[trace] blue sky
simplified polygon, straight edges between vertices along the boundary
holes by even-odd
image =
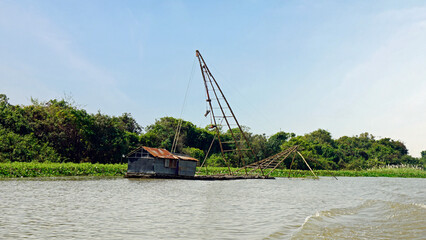
[[[195,49],[200,50],[212,72],[221,85],[241,124],[248,126],[255,133],[271,135],[280,130],[301,135],[321,128],[330,131],[335,139],[344,135],[351,136],[367,132],[379,137],[389,137],[404,142],[413,156],[418,156],[426,147],[426,1],[177,1],[22,1],[0,0],[0,91],[9,97],[12,104],[30,104],[31,97],[43,100],[71,96],[78,105],[93,113],[99,110],[104,114],[119,115],[130,112],[141,125],[145,126],[164,116],[180,117],[186,89],[189,81],[189,91],[182,117],[202,127],[210,123],[204,117],[205,99],[201,73],[196,64],[194,69]]]

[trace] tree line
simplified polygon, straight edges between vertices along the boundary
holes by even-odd
[[[164,117],[145,127],[140,126],[129,113],[125,113],[120,116],[109,116],[100,112],[92,114],[64,99],[59,100],[55,99],[44,102],[32,99],[32,104],[27,106],[15,105],[10,104],[6,95],[0,93],[0,162],[45,162],[65,162],[118,163],[127,161],[122,156],[142,145],[151,147],[171,149],[179,119],[171,117]],[[243,157],[246,164],[271,156],[289,147],[299,145],[299,150],[315,169],[363,169],[388,165],[407,164],[425,166],[426,160],[426,151],[422,151],[420,158],[415,158],[409,155],[406,147],[402,142],[388,138],[377,138],[367,132],[353,137],[344,136],[334,140],[328,131],[320,129],[304,135],[298,136],[294,133],[278,132],[269,137],[264,134],[253,134],[248,127],[243,127],[244,131],[256,155],[246,153]],[[209,155],[206,159],[208,166],[225,166],[220,151],[220,147],[217,141],[213,141],[216,133],[208,128],[198,127],[188,121],[182,121],[181,133],[178,140],[177,152],[183,152],[203,161],[210,147]],[[235,152],[225,154],[231,166],[238,167],[243,164]],[[296,157],[295,162],[298,168],[302,169],[306,167],[300,157]],[[223,139],[231,139],[231,131],[221,131]],[[284,167],[289,167],[291,158],[283,163]]]

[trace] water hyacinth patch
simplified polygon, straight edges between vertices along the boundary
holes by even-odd
[[[103,164],[81,163],[54,163],[46,162],[42,163],[36,162],[14,162],[10,163],[0,163],[0,178],[45,177],[70,176],[124,176],[127,170],[127,164]],[[313,170],[317,176],[330,176],[365,177],[391,177],[414,178],[426,178],[426,171],[420,168],[409,166],[398,166],[400,167],[388,166],[390,167],[375,168],[364,170],[339,170],[335,171],[327,170]],[[277,169],[269,176],[274,177],[310,178],[314,176],[309,170],[299,170]],[[205,167],[201,168],[197,167],[197,175],[228,174],[228,168],[224,167],[208,167],[207,172]],[[268,174],[270,170],[266,169],[264,174]],[[236,171],[238,168],[231,168],[231,171]],[[239,174],[244,174],[244,171],[240,171]],[[255,173],[261,173],[257,169]]]
[[[390,177],[413,178],[426,178],[426,171],[421,168],[409,166],[404,167],[406,168],[400,167],[376,168],[364,170],[314,170],[314,173],[318,176],[329,176],[331,177],[335,176],[358,177]],[[269,176],[274,177],[290,177],[294,178],[307,177],[313,177],[312,173],[308,170],[297,170],[281,169],[277,169]],[[201,168],[197,168],[199,175],[228,174],[228,169],[225,167],[207,167],[207,172],[205,167]],[[237,168],[231,168],[231,172],[237,170]],[[266,174],[271,170],[266,169],[268,170],[264,170]],[[244,175],[244,170],[239,173]],[[261,171],[256,170],[256,174]]]
[[[30,162],[13,162],[11,163],[0,163],[0,178],[32,177],[43,177],[66,176],[123,176],[127,170],[127,164],[102,164],[80,163],[52,163],[44,162],[46,163]]]

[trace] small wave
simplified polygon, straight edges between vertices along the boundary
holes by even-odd
[[[313,215],[309,215],[311,216],[306,217],[303,223],[300,228],[300,229],[303,228],[304,225],[313,217],[319,217],[321,216],[321,212],[317,212]]]
[[[414,203],[409,204],[376,200],[368,200],[357,206],[346,208],[337,208],[324,211],[320,211],[306,218],[304,222],[296,232],[292,235],[292,239],[357,239],[361,238],[370,239],[423,239],[426,234],[426,220],[424,217],[426,214],[426,207],[424,204]]]
[[[425,204],[415,203],[411,203],[415,206],[420,207],[426,209],[426,205]]]

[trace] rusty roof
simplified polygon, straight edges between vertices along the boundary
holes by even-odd
[[[178,157],[174,155],[167,150],[166,149],[154,148],[147,147],[143,146],[142,148],[149,152],[149,153],[155,157],[159,158],[170,159],[178,159]]]
[[[127,157],[134,153],[140,149],[142,148],[148,152],[155,157],[159,158],[168,159],[178,159],[192,161],[198,161],[198,160],[189,156],[181,154],[173,154],[168,151],[169,150],[158,148],[154,148],[142,146],[132,151],[125,156]]]
[[[184,160],[195,161],[199,161],[198,159],[192,158],[192,157],[179,154],[175,154],[175,157],[176,155],[179,159]]]

